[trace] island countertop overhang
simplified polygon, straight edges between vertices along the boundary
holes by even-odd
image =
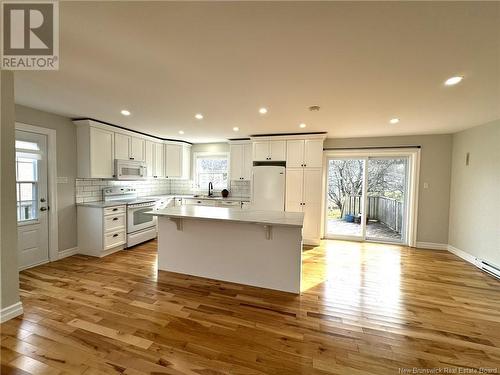
[[[296,227],[303,227],[304,214],[299,212],[270,211],[254,210],[248,210],[220,207],[213,207],[189,205],[189,206],[172,207],[148,212],[148,214],[154,215],[159,217],[163,217],[179,219],[190,219],[209,220],[259,224],[264,225]]]

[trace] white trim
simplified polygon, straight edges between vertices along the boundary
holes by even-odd
[[[15,122],[16,130],[26,131],[29,132],[46,135],[47,137],[47,168],[48,172],[47,179],[48,188],[49,206],[50,208],[48,214],[49,218],[48,223],[49,231],[48,235],[49,243],[49,260],[52,261],[59,259],[58,242],[58,213],[57,190],[57,160],[56,155],[57,147],[55,130],[23,123]]]
[[[27,269],[42,265],[48,263],[49,263],[49,259],[45,259],[47,260],[42,260],[42,261],[27,265],[17,267],[19,272]]]
[[[1,308],[0,317],[0,323],[3,323],[24,313],[23,312],[22,302],[20,301],[16,303],[2,309]]]
[[[468,262],[476,266],[477,267],[481,268],[480,263],[481,265],[481,260],[470,254],[466,252],[451,245],[447,245],[447,250],[455,255]]]
[[[58,259],[62,259],[73,255],[78,254],[79,249],[77,248],[79,247],[72,247],[74,248],[70,248],[60,251],[59,252]]]
[[[443,250],[448,250],[448,244],[442,243],[422,242],[416,242],[416,247],[420,249],[424,249]]]

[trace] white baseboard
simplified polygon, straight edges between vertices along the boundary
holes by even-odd
[[[476,266],[476,267],[480,267],[480,260],[474,256],[470,254],[451,245],[448,245],[448,251],[468,262]]]
[[[70,248],[60,251],[59,250],[59,254],[58,259],[62,259],[76,254],[78,253],[78,247],[72,247],[74,248]]]
[[[23,314],[23,309],[22,304],[20,301],[16,303],[5,308],[1,309],[0,316],[0,322],[3,323],[22,314]]]
[[[443,250],[448,250],[448,244],[441,243],[423,242],[418,242],[417,240],[416,247],[419,248],[424,249]]]

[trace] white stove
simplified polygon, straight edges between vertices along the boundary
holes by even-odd
[[[119,203],[126,204],[127,208],[127,248],[157,237],[157,217],[150,215],[144,213],[150,211],[155,207],[157,199],[153,198],[148,198],[138,197],[136,189],[132,187],[114,187],[103,189],[103,195],[104,201],[110,202],[111,201]]]

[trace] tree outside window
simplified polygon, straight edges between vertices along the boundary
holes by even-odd
[[[212,182],[214,189],[221,190],[228,187],[228,157],[227,153],[219,153],[215,154],[209,153],[200,153],[195,155],[195,171],[194,175],[197,188],[204,188],[208,186],[209,182]]]

